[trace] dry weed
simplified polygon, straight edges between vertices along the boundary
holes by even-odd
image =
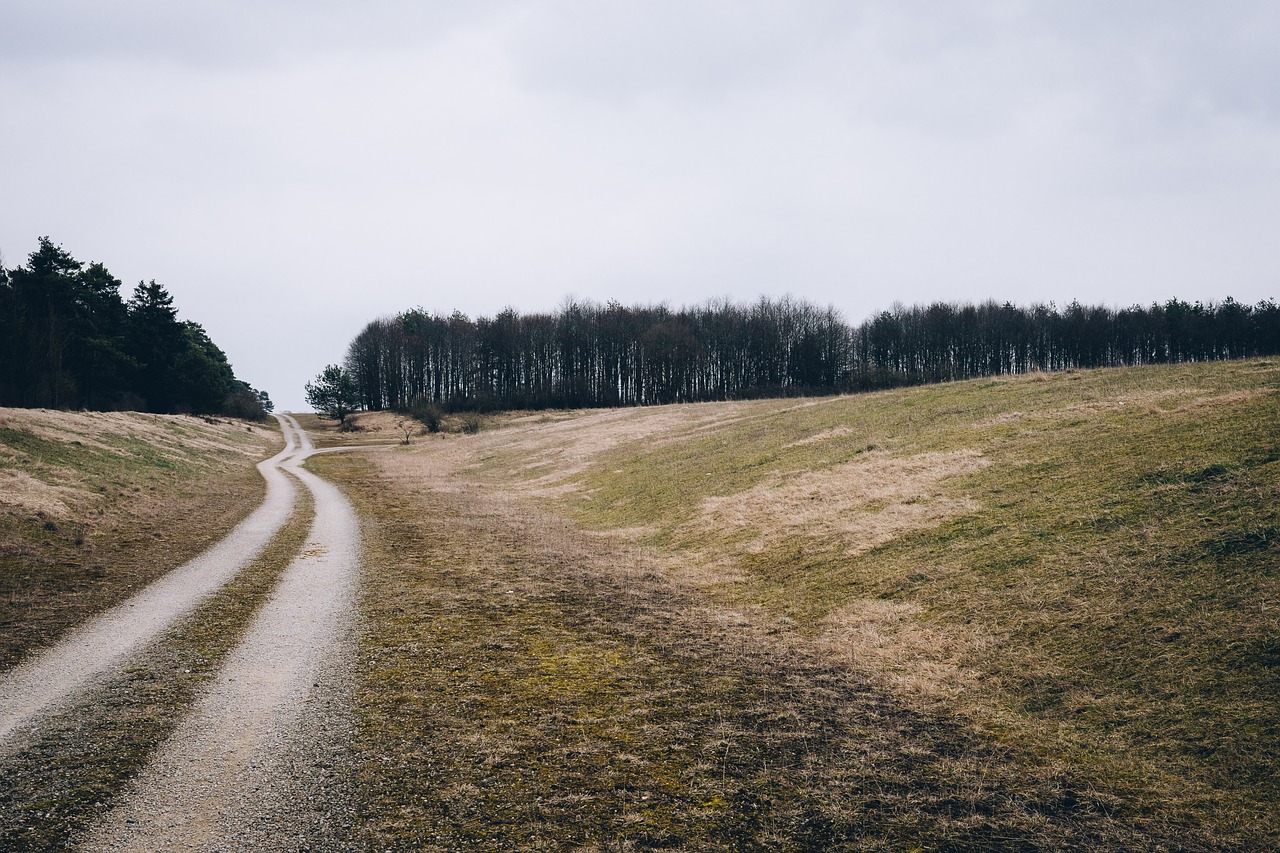
[[[988,631],[973,625],[946,625],[930,622],[921,606],[912,602],[866,599],[846,605],[825,618],[814,645],[834,659],[877,674],[877,681],[886,685],[897,695],[908,697],[913,703],[927,707],[944,700],[950,708],[961,707],[982,689],[983,674],[971,667],[971,662],[998,647],[997,639]]]
[[[1182,414],[1199,410],[1223,407],[1234,405],[1268,395],[1274,395],[1278,393],[1276,389],[1253,388],[1224,393],[1198,397],[1185,403],[1173,409],[1171,413]]]
[[[809,437],[782,445],[783,449],[790,449],[798,447],[802,447],[836,439],[848,437],[855,434],[850,428],[841,426],[825,430]]]
[[[23,513],[51,517],[57,519],[68,519],[85,510],[88,504],[100,502],[101,493],[65,486],[53,485],[33,477],[24,471],[0,469],[0,503]]]
[[[129,412],[83,412],[36,409],[5,409],[4,427],[24,431],[53,442],[74,443],[119,453],[121,438],[147,442],[161,452],[195,451],[236,452],[255,457],[262,448],[264,439],[275,433],[274,429],[240,421],[198,418],[184,415],[166,415]]]
[[[660,447],[687,440],[711,430],[721,429],[761,410],[761,403],[691,404],[661,407],[564,412],[549,416],[523,416],[504,421],[507,428],[497,435],[480,437],[465,451],[473,458],[469,470],[475,471],[498,459],[508,463],[507,470],[518,475],[522,481],[520,488],[530,495],[545,498],[561,497],[578,489],[575,479],[608,453],[624,446]]]
[[[761,553],[781,540],[799,535],[815,540],[838,540],[850,557],[865,552],[909,531],[921,529],[975,508],[970,498],[952,496],[941,484],[948,478],[977,471],[989,464],[974,450],[943,453],[933,452],[897,458],[874,452],[861,459],[825,471],[805,472],[734,495],[704,498],[701,512],[689,528],[691,538],[702,538],[718,544],[726,538],[735,539],[735,548],[746,553]]]

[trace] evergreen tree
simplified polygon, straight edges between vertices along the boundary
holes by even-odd
[[[356,381],[348,372],[338,365],[328,365],[312,382],[305,385],[306,400],[320,416],[342,421],[360,406],[360,394]]]
[[[79,405],[93,409],[116,408],[128,391],[137,363],[126,353],[127,311],[120,294],[121,283],[100,263],[92,263],[81,272],[79,279],[80,298],[85,309],[75,331],[72,347],[73,373],[79,389]]]
[[[224,353],[213,343],[201,325],[188,321],[181,323],[183,334],[181,349],[175,356],[172,371],[167,379],[174,410],[205,414],[220,411],[233,388],[235,377]]]
[[[9,341],[13,403],[20,406],[59,407],[76,403],[76,384],[67,363],[68,350],[78,311],[77,277],[83,265],[47,237],[41,237],[37,249],[29,255],[27,266],[14,269],[11,274],[11,307],[14,323],[13,334]]]
[[[172,297],[166,289],[153,280],[148,283],[139,282],[128,303],[128,351],[139,365],[135,386],[136,392],[143,399],[145,408],[151,411],[168,412],[173,410],[176,389],[171,386],[171,380],[175,373],[178,358],[186,348],[186,334],[182,325],[178,320]]]
[[[154,281],[138,284],[127,304],[120,298],[121,283],[100,263],[83,264],[44,236],[24,266],[9,271],[0,266],[0,405],[106,409],[129,407],[161,412],[184,411],[207,413],[222,411],[233,391],[248,390],[254,411],[264,416],[263,397],[235,377],[226,357],[197,323],[179,322],[171,293]]]

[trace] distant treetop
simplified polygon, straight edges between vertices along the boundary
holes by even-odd
[[[349,344],[343,368],[356,387],[360,409],[408,409],[417,402],[437,404],[447,409],[605,407],[847,392],[1033,371],[1210,360],[1280,354],[1280,309],[1272,299],[1250,307],[1228,298],[1216,305],[1179,301],[1118,309],[1078,304],[1021,307],[989,301],[979,304],[937,303],[883,311],[853,327],[837,311],[787,297],[742,304],[720,301],[674,310],[665,305],[633,306],[566,301],[556,314],[520,314],[512,309],[473,320],[457,311],[446,317],[416,309],[370,322]]]

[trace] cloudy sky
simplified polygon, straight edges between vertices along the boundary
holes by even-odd
[[[897,302],[998,299],[1127,305],[1165,299],[1280,298],[1280,4],[1270,0],[684,0],[484,2],[261,0],[0,0],[0,254],[15,267],[46,234],[82,260],[102,260],[127,286],[152,277],[172,290],[184,318],[202,322],[244,379],[269,391],[282,408],[303,409],[301,384],[335,360],[368,319],[416,306],[471,315],[553,309],[566,298],[684,304],[725,296],[741,300],[786,293],[839,308],[853,322]]]

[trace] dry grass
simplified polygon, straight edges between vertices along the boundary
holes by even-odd
[[[831,613],[822,623],[813,644],[824,655],[858,670],[875,673],[875,680],[915,706],[946,713],[966,706],[983,693],[985,673],[973,666],[974,657],[1000,652],[997,638],[984,626],[930,623],[923,607],[915,603],[880,599],[858,599]]]
[[[237,421],[128,413],[82,413],[0,409],[0,667],[11,665],[29,648],[50,642],[86,616],[115,603],[204,550],[234,526],[259,502],[265,485],[253,465],[279,445],[279,432]]]
[[[581,413],[557,413],[555,417],[527,416],[499,420],[495,425],[503,430],[497,435],[488,435],[461,450],[482,462],[487,461],[492,452],[511,465],[509,470],[519,476],[528,492],[545,496],[560,494],[573,479],[581,474],[602,455],[617,448],[641,443],[658,446],[681,441],[724,422],[758,405],[749,403],[697,404],[646,408],[632,408],[595,411],[586,417]]]
[[[15,469],[0,470],[0,502],[10,511],[18,514],[60,520],[72,519],[77,513],[77,505],[98,501],[99,494],[87,493],[85,489],[49,483],[32,476],[24,471]]]
[[[161,456],[177,461],[188,458],[193,451],[219,453],[234,449],[254,455],[256,442],[242,440],[241,432],[260,438],[276,433],[274,427],[223,418],[149,414],[130,412],[83,412],[37,409],[0,409],[0,428],[24,431],[50,442],[82,445],[111,452],[118,451],[122,441],[147,443]],[[181,439],[180,445],[174,443],[175,436]]]
[[[392,519],[378,527],[385,569],[397,577],[395,598],[370,602],[374,626],[397,620],[405,646],[387,651],[390,661],[443,642],[465,667],[516,667],[505,651],[477,649],[490,621],[515,638],[538,633],[540,620],[602,620],[636,648],[693,649],[675,669],[693,682],[719,670],[773,677],[723,650],[735,645],[831,668],[962,749],[924,767],[894,757],[901,784],[930,786],[943,765],[952,784],[970,789],[1003,829],[983,838],[992,846],[1273,847],[1280,842],[1273,804],[1280,796],[1280,723],[1276,709],[1280,614],[1276,556],[1280,530],[1280,376],[1268,363],[1227,363],[998,379],[841,398],[525,416],[478,436],[431,438],[384,470],[355,475],[370,512]],[[548,594],[554,613],[505,597],[528,579],[566,576],[620,597],[659,578],[670,592],[667,614],[654,622],[594,597]],[[837,785],[818,768],[822,783],[789,801],[829,816],[841,796],[859,810],[870,776]],[[963,814],[954,825],[924,817],[912,841],[965,847]],[[895,802],[871,814],[864,839],[905,839]],[[525,723],[496,695],[478,702],[511,733],[525,732]],[[723,627],[723,612],[742,620],[728,643],[708,643],[695,624]],[[454,625],[449,592],[464,591],[475,614]],[[522,539],[497,556],[483,544],[501,528]],[[438,678],[437,671],[404,664],[403,685]],[[1015,805],[1053,802],[1038,823]],[[413,826],[450,820],[434,805]],[[418,607],[442,615],[426,626],[412,616]],[[638,578],[617,573],[639,560],[647,567]],[[564,734],[538,723],[535,740]],[[666,707],[656,693],[633,707]],[[843,745],[816,761],[840,763]],[[405,686],[406,703],[431,692]],[[471,704],[439,710],[466,718]],[[501,497],[508,510],[477,509]]]
[[[398,424],[414,421],[411,417],[391,412],[363,412],[350,415],[346,420],[345,432],[337,421],[321,418],[313,414],[296,416],[300,423],[311,435],[317,446],[330,446],[371,445],[399,443],[404,439]]]
[[[789,449],[797,447],[801,447],[826,441],[846,438],[853,435],[853,431],[846,427],[836,427],[789,443],[784,445],[784,449]]]
[[[981,737],[942,716],[916,710],[870,684],[857,669],[832,664],[776,618],[720,607],[670,582],[643,552],[611,546],[508,496],[458,482],[457,470],[419,449],[389,454],[319,457],[312,465],[343,484],[366,520],[367,579],[362,606],[368,620],[362,643],[358,792],[363,807],[360,842],[376,849],[673,849],[772,850],[1026,847],[1033,844],[1135,846],[1140,835],[1110,826],[1111,802],[1079,787],[1058,769],[1014,766]],[[1195,847],[1194,835],[1170,836]]]
[[[758,554],[793,536],[802,535],[843,543],[848,557],[864,553],[907,532],[928,527],[975,508],[971,500],[949,494],[940,484],[948,478],[977,471],[987,464],[976,451],[957,451],[948,453],[932,452],[896,458],[872,452],[866,458],[820,471],[804,471],[791,476],[780,474],[777,481],[759,485],[734,495],[704,497],[699,515],[692,521],[685,536],[704,542],[726,539],[736,543],[739,551]]]

